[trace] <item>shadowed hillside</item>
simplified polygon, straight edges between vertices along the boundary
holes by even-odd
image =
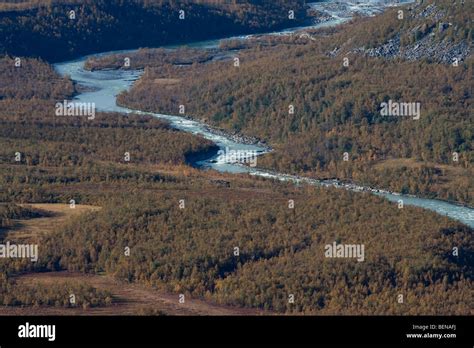
[[[227,2],[205,1],[141,0],[125,1],[88,0],[84,1],[30,1],[15,3],[0,1],[0,52],[18,56],[38,56],[51,61],[63,60],[95,52],[147,46],[158,46],[173,43],[214,38],[240,33],[248,33],[271,30],[291,26],[297,26],[307,20],[305,7],[302,0],[280,1],[235,1]],[[295,11],[295,19],[288,19],[290,10]]]

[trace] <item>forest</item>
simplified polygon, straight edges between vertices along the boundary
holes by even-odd
[[[49,61],[60,61],[92,53],[148,46],[156,47],[168,44],[216,38],[228,35],[242,34],[274,30],[286,27],[297,26],[308,21],[304,0],[277,1],[259,0],[220,2],[208,0],[204,1],[144,0],[122,1],[90,0],[82,1],[60,0],[50,1],[0,1],[0,54],[40,57]],[[295,13],[295,19],[289,19],[289,10]]]
[[[57,284],[53,287],[48,287],[41,284],[18,284],[9,279],[5,275],[0,275],[0,304],[7,306],[49,306],[70,308],[73,307],[81,307],[85,309],[92,307],[98,307],[112,304],[112,298],[108,292],[98,290],[92,287],[89,287],[79,283],[75,283]],[[74,295],[73,299],[72,301],[70,295]]]
[[[275,184],[270,188],[259,187],[249,192],[241,189],[237,180],[233,180],[231,189],[220,190],[221,194],[202,195],[203,190],[169,191],[144,194],[118,195],[102,210],[71,223],[45,241],[47,252],[38,266],[51,270],[64,269],[87,272],[105,272],[130,282],[138,282],[228,305],[262,308],[282,313],[339,314],[472,314],[470,288],[472,282],[473,242],[471,237],[472,229],[435,214],[412,208],[400,210],[384,200],[370,195],[315,188],[296,189]],[[341,243],[363,243],[366,250],[366,260],[360,263],[350,260],[328,259],[324,257],[324,245],[334,241]],[[288,209],[288,199],[295,200],[295,209]],[[403,294],[405,299],[401,306],[397,301],[398,294]],[[295,295],[295,303],[288,303],[289,294]],[[186,201],[184,210],[179,207],[179,199]],[[459,256],[453,256],[454,246],[461,251]]]
[[[228,49],[223,44],[221,52],[229,55],[229,59],[201,62],[195,61],[191,66],[180,67],[152,52],[148,57],[149,62],[142,77],[131,90],[121,94],[117,102],[136,109],[166,113],[177,114],[178,105],[185,105],[188,114],[218,127],[256,137],[267,141],[277,150],[259,160],[259,165],[279,171],[323,178],[335,178],[398,192],[425,196],[473,205],[472,177],[473,143],[472,83],[474,59],[470,55],[456,66],[433,62],[428,59],[408,60],[366,56],[360,47],[373,47],[381,44],[400,30],[407,34],[420,26],[419,13],[423,13],[422,7],[402,21],[397,18],[397,9],[389,10],[374,19],[357,19],[345,26],[313,32],[317,40],[308,40],[297,35],[264,41],[258,39],[245,43],[242,50]],[[445,1],[437,4],[453,25],[437,36],[436,40],[443,42],[462,42],[473,38],[465,8],[452,6]],[[420,120],[403,117],[381,116],[380,105],[388,100],[418,103],[422,107]],[[164,85],[157,85],[155,81],[180,81]],[[235,58],[239,58],[239,67],[235,67]]]
[[[0,59],[0,125],[0,201],[18,201],[48,197],[49,201],[54,202],[62,197],[63,202],[68,202],[70,193],[64,192],[63,185],[72,184],[82,185],[101,182],[111,185],[122,181],[133,180],[148,182],[158,182],[167,180],[167,176],[153,173],[153,165],[176,166],[185,165],[189,157],[208,152],[216,152],[216,146],[210,141],[174,130],[165,122],[149,116],[128,115],[127,117],[114,113],[99,113],[94,120],[78,117],[57,117],[54,109],[56,101],[69,97],[75,93],[75,87],[69,79],[58,77],[48,64],[34,59],[24,59],[21,68],[15,68],[13,59],[7,58]]]
[[[19,223],[44,217],[46,212],[27,206],[34,203],[86,204],[99,208],[69,219],[48,233],[32,236],[41,249],[38,262],[15,259],[0,259],[0,304],[21,309],[37,306],[71,309],[70,295],[72,291],[83,309],[109,306],[115,301],[110,292],[74,282],[48,287],[41,283],[22,283],[22,275],[58,271],[112,276],[116,279],[225,306],[262,309],[277,314],[472,315],[472,284],[474,257],[473,229],[459,222],[421,208],[402,207],[371,194],[333,188],[298,185],[245,175],[196,170],[186,164],[188,156],[215,149],[208,140],[172,129],[166,122],[147,116],[98,113],[95,119],[55,116],[54,103],[72,97],[80,88],[67,77],[59,77],[46,61],[22,58],[20,70],[11,57],[0,58],[0,242],[10,241]],[[276,38],[241,51],[199,53],[186,49],[184,67],[173,52],[141,50],[131,62],[146,72],[130,92],[120,95],[120,102],[140,109],[176,112],[176,101],[184,100],[192,116],[203,118],[216,125],[268,139],[277,150],[263,159],[263,165],[285,171],[345,178],[448,199],[470,202],[472,116],[468,112],[471,100],[469,75],[473,68],[471,59],[454,68],[423,61],[393,63],[382,59],[351,56],[349,68],[326,54],[330,47],[324,30],[320,40],[311,44],[299,38]],[[412,120],[384,119],[375,109],[386,98],[422,101],[423,113],[417,124]],[[324,246],[333,242],[365,245],[365,262],[325,257]],[[88,62],[90,70],[120,65],[121,56]],[[457,186],[445,181],[445,172],[457,174]],[[460,161],[455,165],[449,162],[451,151],[459,151]],[[352,154],[348,164],[341,160],[343,151]],[[217,54],[229,55],[222,61],[208,58]],[[240,68],[233,67],[235,53],[240,57]],[[293,115],[287,111],[291,102],[296,107]],[[124,160],[124,152],[130,152],[130,161]],[[350,26],[367,25],[357,20]],[[342,28],[338,35],[347,35]]]
[[[16,204],[36,202],[55,203],[69,203],[72,198],[79,204],[83,202],[105,204],[107,195],[121,188],[125,191],[145,190],[154,187],[165,188],[169,185],[178,190],[187,179],[174,177],[168,172],[176,171],[187,162],[187,157],[215,149],[215,145],[206,140],[174,130],[165,122],[149,116],[123,115],[111,113],[99,113],[94,120],[77,117],[59,117],[55,115],[55,102],[69,98],[77,92],[76,87],[69,79],[58,76],[49,64],[32,58],[22,58],[20,66],[15,66],[15,60],[8,57],[1,57],[0,65],[0,203],[0,242],[16,242],[9,232],[15,232],[25,221],[50,216],[48,212]],[[27,260],[15,259],[1,259],[0,300],[1,305],[27,308],[33,306],[39,307],[84,308],[108,306],[113,302],[109,292],[75,282],[59,283],[54,288],[41,283],[23,284],[10,275],[18,275],[32,270],[36,266]],[[124,160],[124,152],[130,152],[130,162]],[[41,236],[36,236],[33,242],[41,244]],[[70,294],[75,294],[75,303],[70,303]]]

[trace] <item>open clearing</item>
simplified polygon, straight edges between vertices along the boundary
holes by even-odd
[[[172,78],[157,78],[159,79],[154,79],[154,84],[159,85],[173,85],[178,84],[182,81],[180,79]]]
[[[0,315],[215,315],[219,316],[232,315],[260,315],[269,313],[258,310],[217,305],[201,300],[185,298],[185,304],[179,304],[179,294],[171,294],[144,286],[122,282],[108,276],[96,275],[85,275],[81,273],[59,272],[50,272],[46,273],[32,273],[16,277],[17,282],[27,285],[35,283],[50,286],[64,282],[78,282],[92,286],[96,288],[111,291],[113,298],[113,304],[107,307],[91,308],[86,309],[78,308],[46,307],[0,307]]]
[[[10,240],[27,240],[32,241],[43,235],[49,234],[63,224],[69,219],[80,215],[87,212],[100,210],[100,207],[85,205],[75,205],[75,208],[71,208],[68,204],[23,204],[20,206],[34,208],[45,212],[47,216],[38,218],[28,219],[14,220],[15,227],[7,231],[7,238]]]
[[[428,162],[416,161],[415,159],[403,158],[398,158],[396,159],[388,159],[377,162],[374,166],[374,168],[379,170],[388,169],[395,169],[399,168],[404,167],[415,169],[419,169],[423,167],[428,167],[435,168],[441,171],[447,175],[462,175],[467,169],[460,165],[445,165]]]
[[[219,305],[205,301],[186,297],[184,305],[179,303],[179,294],[174,294],[142,285],[123,282],[106,275],[88,275],[80,273],[63,272],[29,273],[14,278],[20,284],[43,284],[47,286],[54,286],[60,283],[69,282],[76,282],[88,285],[101,290],[106,290],[112,292],[113,302],[111,306],[85,309],[78,308],[48,307],[44,306],[38,307],[10,307],[0,306],[0,315],[255,315],[264,314],[263,311]],[[15,220],[15,227],[7,231],[8,240],[19,240],[31,242],[59,228],[69,219],[84,213],[101,209],[100,207],[84,205],[76,205],[74,209],[66,204],[24,204],[26,206],[42,210],[48,216],[26,220]]]

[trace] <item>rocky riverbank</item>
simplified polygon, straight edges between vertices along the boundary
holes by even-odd
[[[217,128],[211,126],[206,124],[204,127],[208,132],[217,135],[225,137],[235,142],[246,145],[256,145],[260,147],[264,147],[266,151],[272,151],[272,149],[265,141],[255,137],[247,136],[237,132],[231,132],[223,129]]]

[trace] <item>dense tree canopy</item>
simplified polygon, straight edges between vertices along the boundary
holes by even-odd
[[[391,10],[373,20],[361,19],[339,29],[316,32],[314,41],[297,36],[247,42],[239,52],[223,50],[240,60],[240,66],[236,68],[233,59],[200,63],[178,68],[171,62],[154,53],[155,63],[149,63],[141,80],[130,90],[118,97],[119,102],[137,109],[177,114],[178,106],[183,104],[190,115],[220,127],[268,140],[277,150],[261,159],[260,165],[281,171],[324,177],[333,177],[402,192],[473,204],[472,180],[473,142],[472,81],[474,60],[470,57],[456,66],[434,63],[426,59],[410,61],[368,57],[358,52],[358,47],[370,47],[385,42],[372,36],[381,35],[386,41],[399,30],[419,27],[421,19],[407,14],[404,21],[397,19],[397,10]],[[465,8],[449,7],[447,2],[443,2],[444,18],[452,19],[452,30],[442,32],[436,40],[466,40],[470,37]],[[390,101],[405,103],[420,103],[420,119],[381,115],[381,104]],[[167,80],[178,81],[165,86],[156,82]],[[334,56],[334,47],[348,54]]]
[[[27,286],[14,280],[20,273],[65,270],[113,275],[119,279],[157,287],[222,304],[265,309],[281,313],[330,314],[419,314],[472,315],[472,284],[474,256],[473,228],[426,210],[407,206],[402,208],[377,196],[332,188],[306,186],[251,177],[196,170],[186,165],[186,156],[214,149],[207,140],[170,129],[168,124],[150,117],[101,113],[94,120],[54,116],[55,101],[73,97],[78,88],[66,77],[61,79],[47,63],[32,59],[22,59],[22,68],[15,71],[14,60],[5,57],[0,62],[0,243],[6,242],[19,220],[41,217],[45,213],[17,203],[74,201],[102,207],[59,225],[51,234],[35,236],[41,247],[38,263],[9,258],[0,260],[0,304],[23,306],[37,305],[70,307],[67,296],[73,290],[84,307],[110,304],[110,293],[78,284],[64,284],[49,288],[39,284]],[[472,161],[471,59],[455,68],[424,62],[387,61],[353,54],[347,67],[327,53],[333,49],[328,30],[311,44],[300,38],[265,38],[245,51],[228,53],[240,55],[240,68],[235,68],[233,60],[210,61],[207,54],[188,50],[181,51],[188,65],[177,67],[176,52],[140,50],[133,63],[146,69],[142,80],[119,101],[141,109],[176,112],[177,101],[184,102],[189,112],[214,124],[269,139],[277,150],[262,161],[263,165],[285,171],[355,179],[401,191],[422,193],[471,203],[469,167]],[[421,120],[382,117],[377,106],[389,99],[422,102]],[[325,246],[332,243],[364,245],[364,260],[326,257]],[[89,61],[90,68],[118,67],[112,56],[103,60]],[[450,161],[452,151],[460,152],[460,161],[455,166]],[[50,35],[49,26],[38,26],[42,35]],[[28,11],[56,11],[57,5]],[[11,11],[0,14],[2,23],[7,23]],[[125,151],[130,151],[131,162],[123,161]],[[348,163],[342,160],[343,151],[351,155]],[[337,29],[337,35],[348,36],[344,29]],[[445,184],[446,173],[456,178]],[[268,2],[251,1],[257,7]],[[295,106],[295,113],[289,113],[289,105]],[[33,22],[24,18],[26,28]],[[366,23],[355,22],[353,29]],[[143,4],[155,7],[156,1]]]
[[[302,0],[280,1],[236,1],[228,2],[204,1],[144,0],[122,1],[94,0],[80,1],[63,0],[59,1],[33,1],[16,5],[0,2],[0,54],[6,53],[18,56],[37,56],[51,61],[63,60],[95,52],[147,46],[158,46],[179,42],[204,39],[242,33],[248,33],[271,30],[303,23],[307,20],[306,9]],[[287,18],[290,9],[296,12],[295,20]]]

